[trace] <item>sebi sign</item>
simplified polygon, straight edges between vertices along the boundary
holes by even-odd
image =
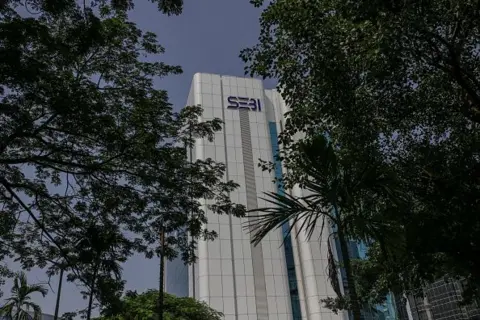
[[[227,107],[229,109],[245,109],[253,111],[261,111],[261,104],[260,99],[256,99],[244,97],[230,96],[227,99],[228,102]]]

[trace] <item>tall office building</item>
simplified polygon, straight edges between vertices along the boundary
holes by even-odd
[[[327,232],[321,240],[319,231],[308,241],[305,234],[286,239],[285,246],[282,246],[285,228],[272,232],[257,246],[251,245],[251,235],[244,228],[245,219],[217,215],[208,213],[208,203],[204,203],[208,216],[208,228],[217,232],[219,236],[217,240],[209,242],[200,242],[198,248],[198,262],[188,269],[188,294],[207,303],[212,307],[224,313],[226,320],[330,320],[343,319],[343,314],[336,315],[321,305],[320,299],[335,295],[327,276]],[[286,107],[277,90],[264,90],[262,80],[198,73],[194,77],[186,105],[202,105],[204,112],[201,120],[222,119],[225,123],[223,131],[216,133],[214,142],[209,142],[205,139],[198,139],[193,150],[194,159],[210,158],[226,164],[226,179],[235,181],[241,186],[230,195],[233,202],[244,204],[249,210],[268,206],[262,198],[265,192],[285,192],[272,182],[283,173],[280,167],[274,172],[269,173],[261,170],[258,165],[260,159],[271,161],[278,150],[277,135],[282,129]],[[174,286],[186,285],[185,279],[179,279],[179,268],[169,264],[167,268],[167,291]],[[295,195],[300,195],[302,190],[290,190]]]
[[[287,226],[269,234],[259,246],[252,247],[249,233],[242,228],[245,220],[208,213],[208,228],[217,231],[219,238],[212,242],[200,242],[198,250],[198,262],[188,268],[179,260],[167,264],[167,291],[182,296],[188,295],[207,302],[210,306],[224,313],[226,320],[347,320],[350,316],[345,312],[336,315],[322,306],[321,299],[336,296],[327,278],[327,236],[331,231],[326,229],[321,240],[319,229],[313,234],[309,242],[301,232],[298,238],[287,237],[282,245]],[[199,159],[211,158],[227,165],[227,178],[240,183],[240,188],[231,194],[232,201],[246,205],[247,209],[261,208],[267,205],[262,198],[264,192],[286,192],[272,182],[275,177],[279,178],[282,174],[282,166],[278,162],[274,173],[263,172],[258,166],[259,159],[273,161],[278,148],[277,137],[282,130],[287,107],[276,90],[264,90],[261,80],[199,73],[194,76],[187,104],[192,105],[200,104],[204,109],[202,120],[221,118],[225,124],[223,130],[215,135],[214,143],[199,138],[193,151],[194,158]],[[407,307],[399,297],[387,296],[385,303],[362,311],[362,320],[390,320],[479,319],[478,306],[459,306],[461,288],[458,282],[447,283],[440,281],[424,289],[428,299],[409,297]],[[349,249],[350,257],[364,260],[366,249],[364,245],[352,242]],[[339,270],[340,291],[348,287],[343,270]],[[335,249],[339,247],[333,236],[331,246],[336,259],[341,262],[342,258]],[[297,188],[288,192],[295,196],[301,196],[303,191]]]

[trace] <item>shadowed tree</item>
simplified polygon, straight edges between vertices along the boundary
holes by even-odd
[[[329,244],[329,272],[330,280],[338,296],[334,299],[325,299],[326,306],[335,311],[341,309],[351,310],[356,320],[361,319],[361,306],[373,303],[358,295],[352,262],[349,253],[349,241],[376,242],[380,244],[385,255],[389,255],[393,247],[403,245],[401,239],[397,237],[397,226],[392,219],[388,220],[388,215],[395,213],[397,207],[402,201],[396,178],[388,168],[370,163],[361,163],[358,159],[344,158],[340,150],[334,148],[333,144],[323,134],[298,145],[297,174],[302,176],[299,186],[303,189],[304,195],[298,198],[289,194],[267,193],[265,200],[270,203],[270,207],[255,209],[261,214],[250,218],[248,227],[254,235],[253,241],[256,245],[271,231],[281,227],[284,223],[290,223],[290,233],[296,225],[298,232],[305,232],[309,239],[316,228],[320,228],[320,233],[330,232],[329,237],[336,237],[340,245],[341,265],[345,272],[347,283],[343,297],[338,282],[338,267]],[[384,299],[387,292],[383,296],[378,299]]]
[[[465,298],[480,297],[480,179],[480,126],[480,107],[479,2],[475,0],[404,1],[336,0],[329,1],[277,0],[269,1],[251,0],[257,6],[265,5],[260,19],[261,29],[258,44],[241,52],[249,74],[277,78],[284,99],[291,110],[287,116],[281,136],[283,163],[287,168],[296,161],[295,137],[298,132],[309,138],[325,132],[351,157],[363,158],[368,162],[380,156],[383,163],[388,163],[402,182],[405,192],[410,198],[410,208],[397,213],[397,224],[402,225],[406,246],[403,258],[387,262],[384,258],[374,257],[376,271],[385,286],[414,290],[443,276],[461,279],[465,285]],[[377,250],[371,250],[370,256],[376,255]]]
[[[47,268],[49,277],[65,269],[67,281],[77,280],[92,290],[92,306],[97,300],[105,307],[119,299],[108,288],[115,276],[99,278],[102,286],[94,286],[95,273],[101,274],[98,257],[79,257],[78,244],[82,236],[93,237],[91,227],[105,227],[115,235],[132,235],[112,257],[112,264],[122,262],[134,252],[142,252],[150,259],[158,249],[158,229],[154,222],[161,220],[169,222],[169,228],[179,228],[186,233],[177,239],[167,239],[173,246],[173,252],[188,261],[193,261],[197,238],[211,238],[215,235],[204,228],[206,215],[197,199],[218,199],[217,213],[242,213],[242,207],[231,204],[226,194],[237,186],[231,181],[223,181],[225,166],[211,160],[188,162],[186,158],[184,131],[185,122],[197,118],[203,110],[198,106],[185,107],[181,112],[174,112],[165,90],[158,89],[155,83],[157,79],[180,73],[182,68],[162,63],[159,57],[165,50],[158,42],[155,34],[141,30],[128,19],[128,11],[134,5],[133,1],[11,1],[3,1],[0,6],[0,98],[0,204],[2,209],[0,229],[0,259],[11,257],[18,260],[24,269],[36,267]],[[209,139],[220,129],[221,121],[216,119],[202,123],[195,122],[192,127],[195,139]],[[159,10],[167,14],[180,14],[183,2],[179,0],[158,0]],[[101,211],[103,221],[92,223],[91,216],[98,216]],[[93,248],[93,243],[82,243],[83,248]],[[27,16],[21,15],[27,10],[35,12]],[[99,247],[105,239],[97,238]]]

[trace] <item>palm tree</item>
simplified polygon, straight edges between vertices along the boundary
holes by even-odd
[[[32,317],[29,312],[33,311],[33,316],[33,320],[41,320],[42,314],[40,306],[30,301],[30,295],[37,292],[42,294],[44,298],[48,291],[42,284],[36,284],[28,285],[27,278],[24,272],[21,272],[16,275],[11,292],[12,296],[6,300],[6,304],[0,308],[0,314],[6,316],[10,319],[15,320],[27,320],[32,319]]]
[[[327,138],[321,135],[308,142],[299,143],[299,149],[295,170],[305,179],[300,179],[300,186],[307,195],[296,197],[286,193],[267,193],[265,200],[273,206],[252,210],[260,213],[250,218],[247,227],[253,235],[253,244],[258,244],[270,231],[279,228],[286,223],[290,223],[289,233],[297,225],[297,232],[306,232],[309,239],[318,226],[323,233],[324,226],[331,225],[329,237],[334,237],[338,240],[342,263],[348,285],[345,289],[345,297],[341,296],[338,280],[338,264],[333,256],[331,248],[328,248],[329,260],[329,277],[340,301],[347,302],[347,307],[353,314],[354,320],[360,320],[362,301],[357,295],[348,247],[349,241],[379,242],[386,252],[391,249],[383,244],[398,243],[398,239],[386,239],[401,233],[392,231],[399,225],[393,222],[392,212],[403,198],[399,191],[397,180],[386,165],[374,164],[370,161],[363,161],[339,156],[338,152]]]

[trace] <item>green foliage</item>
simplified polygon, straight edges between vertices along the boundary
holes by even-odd
[[[379,270],[377,285],[382,285],[382,292],[387,288],[406,292],[445,275],[465,279],[467,298],[480,294],[480,220],[478,216],[480,192],[479,168],[480,124],[480,58],[478,54],[480,9],[477,1],[442,0],[438,1],[416,1],[276,0],[270,2],[262,14],[259,44],[242,52],[248,73],[277,78],[284,98],[291,108],[280,139],[284,151],[281,157],[288,171],[285,181],[287,186],[297,183],[303,177],[296,167],[299,150],[297,137],[307,141],[325,132],[346,157],[361,163],[372,163],[390,167],[400,181],[408,206],[389,213],[387,218],[379,215],[380,220],[395,218],[404,246],[386,260],[381,250],[371,249],[369,255],[371,270]],[[264,1],[251,1],[258,6]]]
[[[8,0],[1,4],[0,10],[10,7],[16,7],[23,6],[25,10],[31,14],[37,14],[41,12],[47,13],[53,15],[58,15],[76,5],[75,1],[67,0],[31,0],[27,2],[24,2],[16,0]],[[107,6],[118,12],[124,12],[133,9],[135,5],[134,0],[114,0],[110,1],[102,0],[94,0],[87,3],[83,3],[83,7],[103,7]],[[152,0],[151,3],[156,3],[160,12],[169,15],[178,15],[182,13],[183,7],[183,0]]]
[[[169,294],[165,294],[164,307],[164,320],[222,320],[223,314],[212,309],[207,304],[188,297],[182,298],[174,296]],[[120,315],[112,316],[103,316],[94,320],[123,320],[140,319],[144,320],[155,319],[156,315],[156,307],[158,291],[154,290],[149,290],[143,293],[139,294],[135,292],[128,292],[123,300],[123,308]]]
[[[329,277],[338,297],[322,299],[326,306],[334,311],[346,308],[354,311],[355,320],[360,318],[360,305],[372,305],[371,295],[365,295],[360,285],[361,294],[357,293],[357,282],[366,281],[366,277],[355,279],[360,272],[348,254],[348,241],[353,240],[379,244],[384,256],[389,256],[398,249],[393,247],[402,245],[403,239],[398,236],[399,227],[395,223],[394,217],[388,216],[403,204],[401,190],[395,176],[387,167],[383,168],[373,163],[364,164],[351,158],[336,149],[325,136],[320,135],[307,142],[298,143],[299,153],[296,170],[304,176],[299,184],[305,194],[299,197],[288,194],[268,193],[265,200],[270,203],[270,207],[257,209],[261,214],[250,219],[250,229],[254,234],[253,240],[256,245],[271,231],[282,226],[285,222],[290,222],[290,231],[296,226],[298,232],[305,232],[309,239],[316,229],[320,228],[320,239],[324,231],[332,231],[327,238],[336,237],[339,241],[343,267],[349,284],[346,294],[342,296],[338,281],[338,263],[329,247]]]
[[[27,278],[24,272],[20,272],[15,276],[11,292],[11,297],[7,298],[5,304],[0,309],[0,315],[8,316],[11,320],[23,320],[32,319],[28,312],[33,312],[33,320],[40,320],[42,313],[40,306],[30,301],[30,295],[36,293],[40,293],[44,298],[48,291],[43,285],[38,284],[28,285]]]
[[[312,235],[315,228],[326,223],[325,219],[337,225],[343,224],[346,233],[357,239],[369,242],[374,238],[387,237],[394,226],[388,220],[378,220],[376,213],[394,211],[397,206],[403,203],[401,191],[396,176],[386,167],[382,168],[373,163],[365,164],[350,158],[346,158],[342,153],[336,150],[326,137],[320,135],[308,142],[302,142],[297,145],[299,149],[299,156],[296,160],[296,169],[303,178],[296,177],[300,187],[305,190],[305,196],[298,198],[289,194],[281,195],[274,192],[268,193],[266,200],[273,206],[257,210],[267,213],[252,219],[255,243],[259,243],[264,236],[274,228],[278,228],[286,222],[291,221],[292,225],[300,223],[304,219],[308,221],[302,227],[308,236]]]
[[[89,2],[37,0],[23,2],[12,0],[0,4],[0,192],[0,260],[9,257],[15,259],[27,270],[33,267],[45,268],[49,277],[64,269],[68,281],[74,281],[85,287],[85,295],[92,297],[104,308],[113,309],[118,305],[123,287],[120,265],[136,252],[144,253],[147,258],[160,253],[158,227],[163,225],[167,232],[179,231],[177,236],[168,237],[166,254],[169,259],[180,255],[186,263],[193,262],[198,239],[213,239],[217,235],[206,228],[206,209],[197,199],[213,200],[212,211],[219,214],[243,215],[244,207],[230,202],[228,194],[238,186],[233,181],[224,181],[225,166],[210,159],[199,161],[189,159],[187,151],[196,139],[211,139],[222,126],[219,119],[201,123],[197,121],[203,110],[200,106],[190,106],[174,113],[165,91],[155,87],[153,80],[182,72],[180,66],[171,66],[159,61],[164,49],[157,41],[155,34],[141,30],[128,19],[128,10],[134,6],[132,1],[95,1]],[[183,2],[179,0],[158,0],[159,10],[167,14],[180,14]],[[93,301],[87,309],[89,315]]]

